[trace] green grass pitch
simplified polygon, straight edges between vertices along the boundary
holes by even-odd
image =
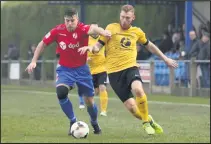
[[[203,142],[210,143],[210,98],[182,97],[178,97],[166,95],[165,96],[157,95],[148,95],[149,105],[149,112],[153,117],[164,129],[164,134],[151,136],[146,135],[146,134],[142,128],[142,122],[134,118],[126,109],[114,93],[110,89],[109,93],[108,116],[104,117],[99,116],[98,120],[103,132],[102,135],[96,135],[92,134],[92,128],[89,122],[89,118],[86,110],[79,110],[78,105],[78,99],[76,91],[74,90],[68,95],[73,104],[75,113],[78,119],[87,123],[90,128],[90,133],[87,139],[75,139],[67,135],[69,127],[69,121],[63,113],[59,105],[56,97],[54,88],[50,88],[15,86],[11,86],[1,85],[1,142],[12,142],[21,143],[28,142],[39,143],[43,142],[62,143],[113,143],[117,142],[122,143],[167,143],[176,142],[197,143]],[[96,96],[95,102],[99,105],[99,97]]]

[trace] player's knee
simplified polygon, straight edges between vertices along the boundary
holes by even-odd
[[[56,91],[58,99],[65,99],[67,97],[69,89],[65,86],[61,86],[63,85],[59,86],[56,88]]]
[[[85,96],[84,99],[87,106],[90,106],[94,104],[94,98],[93,97],[89,97]]]
[[[144,96],[145,94],[144,90],[142,89],[144,88],[139,87],[135,87],[133,90],[136,96]]]

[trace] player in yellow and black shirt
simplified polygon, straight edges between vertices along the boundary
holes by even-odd
[[[105,48],[103,47],[99,52],[99,53],[94,54],[90,52],[88,52],[88,64],[93,78],[93,82],[96,94],[99,95],[100,99],[100,108],[101,112],[100,115],[103,116],[107,116],[107,112],[108,96],[106,88],[107,79],[107,75],[105,65]],[[89,40],[88,45],[91,46],[95,45],[95,44],[98,40],[99,39],[99,35],[91,35],[90,37],[89,35]],[[98,26],[98,24],[94,23],[91,24],[94,25]],[[81,102],[79,103],[84,103],[80,101],[84,100],[83,99],[79,101]]]
[[[169,66],[175,68],[179,65],[175,61],[167,57],[151,42],[147,39],[144,32],[140,28],[130,25],[135,18],[135,14],[134,16],[135,11],[132,5],[125,5],[121,7],[120,18],[120,23],[112,23],[107,26],[106,30],[110,31],[112,35],[110,38],[105,37],[101,37],[95,45],[91,47],[89,46],[81,48],[78,51],[82,54],[86,52],[87,50],[96,53],[105,45],[106,57],[106,66],[110,83],[114,91],[130,112],[137,118],[143,121],[143,127],[147,134],[163,133],[162,127],[154,121],[152,117],[148,113],[148,107],[147,98],[143,88],[142,82],[137,65],[136,61],[137,51],[136,44],[137,42],[143,44],[151,52],[159,56]],[[135,95],[137,99],[133,99],[133,95]]]

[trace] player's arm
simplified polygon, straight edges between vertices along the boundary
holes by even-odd
[[[90,52],[94,53],[98,53],[108,41],[110,38],[111,37],[103,36],[104,35],[100,36],[99,40],[98,41],[92,48],[93,49],[89,49],[90,51]],[[107,31],[111,32],[112,30],[112,26],[110,25],[109,24],[106,28]]]
[[[100,50],[104,45],[103,45],[98,41],[95,45],[91,46],[85,46],[78,49],[78,53],[79,51],[81,55],[86,53],[88,51],[94,53],[98,53]]]
[[[32,62],[36,63],[40,55],[44,50],[45,47],[53,42],[54,42],[54,41],[56,37],[56,32],[57,34],[56,28],[53,29],[45,35],[38,45],[35,51],[34,55],[32,59]]]
[[[149,51],[154,54],[158,56],[169,66],[174,68],[178,67],[178,65],[176,61],[172,59],[169,58],[160,51],[159,48],[146,38],[145,34],[141,29],[139,33],[139,37],[138,41],[142,44],[145,45],[145,46],[148,50]]]
[[[46,46],[46,44],[42,41],[41,40],[36,48],[35,52],[34,53],[34,57],[33,55],[32,62],[35,63],[36,63],[40,55],[44,50],[44,49]]]
[[[156,45],[154,45],[150,40],[147,45],[144,46],[149,50],[147,51],[149,51],[154,54],[155,54],[160,57],[163,61],[165,61],[169,58],[167,56],[162,53]]]
[[[50,44],[55,40],[56,36],[56,30],[55,28],[53,29],[48,33],[47,33],[40,43],[38,45],[35,50],[34,55],[31,62],[26,69],[26,72],[27,70],[29,74],[30,73],[34,71],[32,70],[36,67],[36,63],[40,55],[44,50],[45,47]]]
[[[111,37],[111,32],[107,30],[105,30],[102,28],[95,25],[91,25],[88,32],[88,35],[101,35],[107,37]]]
[[[98,41],[95,45],[91,46],[86,46],[78,49],[78,52],[80,52],[80,54],[83,54],[87,51],[89,51],[93,53],[98,53],[102,47],[106,44],[109,38],[110,37],[104,36],[103,35],[101,36],[100,37]],[[109,25],[107,26],[105,31],[109,31],[110,33],[111,29],[111,26]]]

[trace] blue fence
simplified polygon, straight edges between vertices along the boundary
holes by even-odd
[[[168,86],[170,81],[169,78],[170,69],[168,67],[163,61],[156,61],[154,65],[154,69],[155,83],[157,85],[164,86]],[[188,77],[188,72],[187,67],[188,69],[188,63],[186,64],[185,62],[179,61],[178,64],[179,65],[178,68],[174,70],[175,75],[174,79],[176,84],[177,83],[180,82],[186,85],[187,85]],[[166,55],[166,56],[173,59],[179,59],[180,55],[179,52],[171,53],[173,52],[168,52],[164,54]],[[151,59],[160,60],[157,56],[153,55]]]
[[[155,85],[164,86],[168,86],[170,82],[170,75],[169,77],[170,70],[167,65],[163,62],[155,62],[154,67]],[[179,81],[185,84],[186,80],[187,80],[186,75],[187,75],[186,72],[188,72],[184,69],[186,69],[186,66],[184,62],[178,62],[179,65],[177,69],[174,70],[175,75],[174,79],[176,84],[177,83],[179,82]]]

